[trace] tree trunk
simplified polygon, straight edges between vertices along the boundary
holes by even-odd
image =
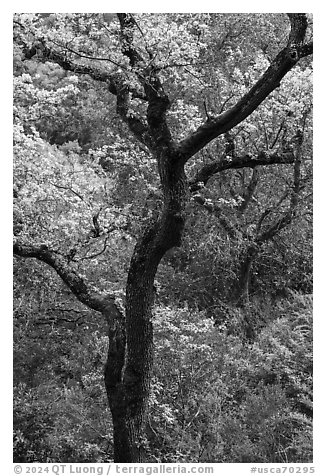
[[[118,463],[144,462],[146,458],[143,435],[143,431],[150,386],[150,382],[153,359],[153,346],[152,311],[154,299],[154,279],[161,255],[150,253],[157,226],[147,228],[135,248],[129,271],[126,293],[126,319],[122,320],[120,315],[112,323],[112,313],[110,314],[108,358],[105,369],[105,384],[113,422],[114,438],[114,461]]]
[[[239,307],[243,307],[249,304],[250,283],[251,275],[251,269],[253,262],[257,255],[258,251],[256,246],[250,246],[247,250],[245,255],[242,260],[240,264],[238,277],[236,281],[233,286],[232,298],[232,302]]]
[[[185,219],[185,206],[187,198],[187,188],[183,165],[177,166],[172,157],[159,154],[158,161],[162,185],[164,202],[160,217],[148,223],[136,245],[131,261],[128,276],[126,291],[126,318],[123,324],[119,315],[109,332],[110,340],[108,356],[105,372],[105,381],[108,398],[113,420],[114,434],[114,461],[123,463],[142,462],[146,460],[145,443],[143,432],[150,388],[150,384],[153,361],[153,334],[152,315],[154,300],[154,280],[158,266],[163,256],[170,248],[180,245]]]
[[[105,379],[105,384],[109,405],[111,411],[113,426],[114,458],[114,462],[120,462],[131,461],[129,441],[125,418],[125,401],[124,390],[122,382],[122,373],[125,356],[125,320],[123,315],[116,315],[114,320],[112,320],[112,313],[107,315],[104,311],[103,315],[106,317],[109,324],[109,346],[104,375]]]
[[[145,458],[143,431],[146,408],[148,401],[153,355],[152,311],[154,299],[154,280],[158,265],[166,251],[180,244],[185,220],[185,206],[187,199],[187,190],[184,166],[187,161],[214,139],[230,130],[249,116],[280,83],[283,78],[297,63],[300,58],[312,53],[312,44],[303,44],[308,22],[304,14],[289,14],[291,29],[287,45],[274,59],[266,71],[245,95],[227,110],[215,117],[209,117],[200,127],[177,144],[173,140],[166,119],[166,112],[171,105],[159,78],[159,70],[153,61],[145,61],[133,43],[133,30],[138,26],[132,15],[118,14],[121,30],[121,51],[129,60],[130,65],[139,81],[138,86],[131,85],[125,76],[116,72],[106,73],[94,66],[81,64],[72,60],[68,52],[57,51],[48,47],[43,39],[32,45],[26,44],[23,34],[20,42],[26,59],[32,59],[37,53],[39,60],[56,62],[66,71],[89,75],[96,81],[104,82],[109,91],[117,97],[117,112],[140,142],[146,145],[157,159],[164,201],[161,217],[146,227],[135,248],[129,270],[126,293],[126,316],[115,308],[113,296],[110,306],[96,289],[91,287],[69,266],[69,262],[64,255],[48,249],[47,245],[31,246],[15,243],[14,252],[20,256],[37,258],[53,267],[81,302],[104,315],[109,320],[109,343],[108,358],[105,370],[105,383],[114,426],[114,462],[142,462]],[[240,267],[240,275],[236,286],[238,301],[248,297],[250,270],[255,254],[251,249]],[[137,98],[148,102],[146,119],[135,113],[130,106],[131,98]],[[238,168],[237,164],[233,160],[233,168]],[[259,165],[255,161],[252,166]]]

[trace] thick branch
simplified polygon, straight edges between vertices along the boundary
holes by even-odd
[[[268,96],[270,93],[280,86],[280,83],[284,76],[294,67],[301,57],[306,56],[312,52],[312,44],[307,45],[303,45],[302,42],[305,35],[307,24],[305,14],[290,14],[291,30],[287,46],[276,56],[266,71],[249,91],[233,106],[223,113],[216,117],[208,120],[196,130],[178,144],[178,151],[180,159],[185,163],[191,157],[204,147],[211,141],[220,135],[228,131],[248,117]]]
[[[137,75],[144,88],[145,94],[148,101],[147,116],[147,121],[150,133],[154,141],[155,148],[172,150],[174,146],[172,139],[171,133],[167,124],[166,117],[166,113],[170,105],[169,99],[164,90],[160,79],[158,73],[153,64],[146,64],[144,59],[133,45],[133,39],[134,29],[137,28],[137,24],[131,14],[117,13],[120,24],[122,44],[122,52],[129,60],[131,66],[134,67]]]
[[[83,74],[88,75],[94,80],[106,83],[110,92],[115,95],[117,95],[117,78],[115,72],[107,72],[92,65],[84,65],[76,62],[69,58],[65,52],[59,52],[47,46],[43,40],[37,40],[30,48],[23,44],[23,52],[26,59],[30,59],[37,55],[41,61],[49,61],[57,64],[67,71],[70,71],[77,74]],[[131,86],[129,89],[133,97],[142,99],[146,99],[144,94],[141,90]],[[74,54],[81,56],[76,51]]]
[[[129,58],[130,64],[133,67],[138,63],[143,60],[142,56],[139,53],[133,46],[133,30],[136,25],[137,28],[137,24],[134,19],[132,15],[127,13],[117,13],[118,18],[120,23],[121,30],[122,50],[123,54]]]
[[[27,245],[16,241],[13,246],[14,255],[26,258],[35,258],[45,263],[54,269],[76,297],[77,299],[88,307],[107,315],[110,311],[114,315],[121,313],[116,304],[114,297],[107,294],[102,294],[77,273],[68,263],[67,259],[62,255],[42,244],[38,245]]]
[[[166,120],[166,113],[170,106],[170,102],[161,85],[160,80],[156,77],[149,77],[149,83],[145,84],[145,91],[148,99],[147,120],[151,134],[155,141],[156,147],[161,149],[162,147],[172,152],[174,148],[174,144],[171,133]]]
[[[117,93],[114,80],[113,82],[113,74],[100,70],[93,66],[79,64],[68,58],[66,54],[55,51],[48,47],[42,40],[37,42],[29,48],[25,47],[22,49],[26,59],[30,59],[37,55],[41,59],[44,61],[48,61],[53,62],[61,66],[64,70],[73,72],[79,74],[84,74],[88,75],[97,81],[104,82],[108,84],[109,91],[113,94]]]
[[[151,147],[151,140],[148,133],[148,128],[142,120],[134,114],[129,112],[129,104],[130,96],[145,99],[147,99],[142,91],[130,86],[120,74],[112,72],[108,73],[99,69],[92,65],[82,65],[75,62],[68,58],[66,54],[57,52],[46,46],[43,41],[40,41],[30,48],[24,48],[25,57],[29,59],[37,54],[41,56],[43,60],[51,61],[56,63],[66,70],[79,74],[84,74],[89,75],[92,79],[106,83],[110,92],[117,96],[117,111],[124,122],[128,125],[130,129],[138,139],[148,147]],[[78,51],[73,53],[78,55]]]
[[[288,13],[288,16],[290,21],[291,27],[291,31],[289,37],[289,44],[292,45],[303,43],[305,36],[306,31],[308,24],[306,14],[300,13]]]
[[[125,359],[125,350],[126,346],[125,331],[125,317],[115,300],[114,296],[107,295],[103,295],[92,286],[85,281],[72,267],[67,264],[67,260],[60,254],[50,249],[45,245],[27,245],[17,242],[14,245],[14,254],[26,258],[35,258],[47,264],[53,268],[68,286],[78,300],[90,308],[100,312],[107,319],[109,326],[108,332],[109,336],[109,344],[107,360],[105,368],[105,382],[109,403],[113,418],[114,426],[114,445],[115,459],[120,462],[125,462],[117,456],[121,450],[120,445],[120,439],[121,433],[126,437],[125,404],[125,392],[121,382],[122,376],[122,371]],[[126,446],[129,442],[128,438],[124,438],[122,444],[123,451]],[[77,323],[77,320],[68,322]]]
[[[298,48],[297,49],[299,58],[302,58],[311,55],[313,52],[313,42],[309,42],[309,43],[298,46]]]
[[[123,121],[127,124],[129,128],[136,138],[150,149],[153,147],[153,141],[149,129],[145,123],[140,117],[129,111],[130,95],[128,86],[124,85],[122,81],[119,86],[117,83],[117,107],[116,105],[117,112]]]
[[[296,161],[293,152],[276,154],[272,154],[265,152],[260,152],[255,158],[248,154],[240,157],[236,157],[231,160],[225,158],[219,161],[215,161],[204,165],[197,173],[195,177],[189,180],[189,186],[191,191],[195,191],[202,187],[200,183],[205,185],[211,177],[220,172],[232,169],[240,169],[245,167],[254,168],[258,166],[265,166],[279,164],[292,164]]]

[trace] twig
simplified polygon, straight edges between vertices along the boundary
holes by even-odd
[[[80,194],[70,187],[68,187],[56,184],[52,182],[49,182],[50,184],[59,189],[63,189],[71,192],[75,195],[81,200],[84,201],[84,199]]]
[[[106,236],[104,243],[103,248],[102,250],[98,252],[88,256],[85,256],[79,259],[79,261],[81,261],[87,259],[92,259],[99,256],[104,253],[107,247],[107,242],[109,238],[109,236]],[[114,229],[116,229],[115,227]]]
[[[208,121],[210,120],[210,116],[207,109],[206,101],[203,102],[206,115]]]

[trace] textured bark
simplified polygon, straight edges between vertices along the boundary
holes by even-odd
[[[164,198],[164,205],[159,220],[148,223],[136,246],[131,260],[126,291],[126,351],[125,366],[123,372],[123,382],[125,394],[126,412],[126,428],[128,433],[131,450],[124,462],[143,462],[145,455],[142,438],[150,386],[151,372],[153,361],[153,341],[152,314],[154,299],[154,280],[157,268],[165,252],[171,248],[180,244],[185,218],[185,209],[187,189],[183,167],[175,169],[172,158],[163,155],[158,158],[160,167]]]
[[[128,451],[120,455],[124,462],[142,462],[146,459],[143,441],[143,434],[150,387],[151,373],[153,362],[153,339],[152,316],[154,297],[154,280],[158,266],[164,254],[172,247],[180,245],[185,219],[185,208],[187,197],[187,184],[183,165],[175,154],[175,146],[166,119],[166,113],[170,104],[155,70],[149,67],[144,69],[141,79],[148,103],[146,118],[150,140],[146,142],[157,161],[163,195],[163,206],[159,218],[146,224],[142,234],[137,243],[130,263],[126,291],[126,352],[122,378],[125,402],[124,430],[128,440]],[[136,24],[130,14],[118,14],[121,27],[122,51],[128,58],[132,67],[143,60],[133,46],[133,28]],[[124,108],[119,111],[125,121],[128,116],[127,102],[120,103]]]
[[[13,251],[16,256],[27,258],[35,258],[45,263],[55,270],[69,288],[78,299],[81,302],[92,309],[101,312],[107,312],[110,306],[111,311],[115,312],[116,308],[115,297],[109,294],[101,293],[94,287],[79,275],[69,263],[68,259],[63,255],[43,244],[35,245],[27,244],[19,241],[15,241],[13,247]]]
[[[131,14],[118,14],[121,37],[121,51],[129,59],[130,67],[135,69],[139,84],[135,86],[128,83],[121,74],[106,73],[94,66],[78,63],[78,57],[84,57],[67,46],[67,54],[52,50],[42,38],[36,40],[33,46],[22,44],[26,59],[38,56],[41,61],[53,61],[66,70],[89,75],[95,80],[103,82],[117,99],[117,112],[138,140],[147,146],[157,161],[163,195],[163,207],[158,220],[147,223],[137,243],[131,260],[126,289],[126,316],[122,313],[110,294],[103,295],[87,283],[69,265],[63,256],[43,245],[33,246],[17,242],[14,246],[14,253],[19,256],[36,258],[50,265],[61,277],[78,299],[86,305],[102,313],[109,323],[109,343],[108,358],[105,370],[105,383],[114,426],[114,462],[128,463],[145,461],[146,457],[143,441],[143,429],[145,422],[153,360],[153,341],[152,314],[154,299],[154,280],[157,268],[163,256],[170,248],[180,245],[185,222],[185,208],[188,198],[189,185],[186,180],[184,166],[189,159],[211,141],[231,129],[249,116],[280,83],[285,74],[304,56],[312,53],[312,45],[303,45],[307,22],[304,14],[290,14],[291,31],[287,45],[275,58],[268,69],[250,90],[231,108],[215,118],[211,118],[188,137],[177,144],[173,140],[166,119],[166,113],[171,103],[165,93],[153,62],[145,62],[133,44],[133,30],[137,25]],[[205,183],[215,173],[228,168],[255,167],[263,162],[278,163],[271,157],[261,156],[258,161],[246,155],[238,161],[234,158],[231,166],[229,161],[211,164],[202,170],[190,186],[201,181]],[[136,96],[148,104],[146,116],[141,118],[130,111],[130,100]],[[253,257],[248,255],[241,272],[238,287],[248,289],[249,270]],[[292,163],[293,157],[284,157],[285,163]]]
[[[13,251],[16,256],[26,258],[35,258],[45,263],[55,270],[79,301],[86,305],[90,309],[100,312],[104,317],[108,324],[109,346],[106,366],[105,367],[105,384],[114,427],[114,453],[116,461],[123,462],[131,459],[127,453],[130,446],[128,434],[126,430],[124,389],[122,383],[122,369],[124,364],[125,352],[125,317],[123,312],[115,299],[114,295],[107,293],[101,293],[96,289],[76,272],[69,263],[67,258],[45,245],[32,245],[15,241]]]
[[[122,374],[125,358],[125,345],[126,341],[125,334],[125,317],[122,313],[116,314],[116,318],[112,321],[111,313],[104,312],[103,315],[108,320],[109,326],[109,346],[104,375],[105,379],[105,385],[110,409],[112,416],[113,429],[114,457],[114,462],[123,462],[131,460],[130,438],[129,437],[126,424],[126,407],[124,387],[122,381]]]

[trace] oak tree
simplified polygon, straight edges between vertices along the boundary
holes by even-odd
[[[149,395],[154,352],[152,315],[155,298],[154,280],[161,260],[168,251],[181,245],[190,197],[213,212],[214,205],[204,200],[198,192],[209,179],[222,171],[249,168],[254,170],[237,211],[244,212],[257,184],[256,170],[271,165],[294,165],[293,192],[283,215],[263,230],[262,223],[271,212],[267,207],[258,220],[256,237],[246,252],[239,290],[243,294],[250,263],[259,245],[291,221],[298,207],[302,138],[296,147],[262,148],[255,153],[245,150],[238,156],[231,136],[235,128],[246,121],[282,83],[283,79],[312,54],[309,19],[306,14],[269,15],[161,14],[136,15],[120,13],[116,16],[108,14],[66,14],[14,15],[15,54],[20,65],[29,62],[49,69],[54,64],[65,72],[62,85],[54,90],[38,87],[25,72],[15,78],[19,101],[15,109],[16,188],[13,193],[16,201],[14,253],[16,257],[37,259],[53,269],[82,304],[102,314],[109,326],[109,345],[105,375],[105,383],[114,429],[114,461],[119,462],[140,462],[146,459],[143,432]],[[145,212],[140,227],[132,227],[133,216],[120,209],[117,216],[108,201],[113,185],[104,173],[111,168],[105,156],[109,146],[117,161],[125,144],[112,136],[92,155],[99,161],[95,165],[89,150],[88,160],[78,161],[78,155],[89,139],[90,133],[85,124],[83,140],[63,152],[51,144],[74,142],[75,136],[64,139],[65,127],[50,140],[47,126],[60,111],[61,106],[72,110],[71,122],[77,114],[76,99],[79,78],[84,78],[103,91],[103,108],[108,108],[123,135],[129,133],[134,146],[126,153],[138,160],[140,170],[147,166],[147,174],[155,174],[155,163],[159,179],[154,191],[158,206],[151,213]],[[129,265],[123,306],[104,275],[103,284],[95,285],[87,275],[87,263],[101,254],[99,246],[106,250],[114,240],[114,232],[139,233]],[[208,162],[200,165],[200,154],[222,137],[226,146]],[[255,63],[262,50],[265,56],[264,71],[249,76],[250,62]],[[230,54],[237,54],[244,73],[229,68]],[[261,40],[269,32],[271,48]],[[121,189],[130,185],[119,174]],[[77,254],[83,255],[82,267],[78,266]],[[277,33],[274,38],[271,31],[273,23]],[[283,27],[288,30],[286,38],[281,33]]]

